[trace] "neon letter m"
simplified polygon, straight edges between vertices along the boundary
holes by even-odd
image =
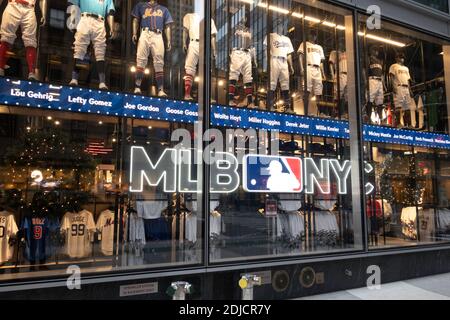
[[[130,167],[130,192],[143,192],[145,182],[149,186],[158,186],[163,179],[164,192],[176,192],[176,167],[177,151],[174,149],[166,149],[162,154],[155,164],[153,164],[146,151],[143,147],[131,146]]]

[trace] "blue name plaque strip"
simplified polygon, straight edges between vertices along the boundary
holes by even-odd
[[[286,114],[261,111],[250,109],[241,109],[215,105],[211,107],[211,124],[214,126],[221,126],[246,129],[250,128],[263,130],[274,131],[303,135],[309,135],[334,138],[349,139],[349,127],[347,122]]]
[[[118,93],[74,87],[62,86],[19,80],[15,81],[7,78],[0,78],[0,103],[8,105],[14,105],[56,110],[77,112],[148,119],[193,123],[198,120],[198,105],[195,103],[127,94]]]
[[[421,132],[414,132],[416,131],[398,129],[386,127],[382,127],[370,125],[364,125],[363,132],[364,140],[366,141],[384,143],[398,144],[423,147],[445,149],[450,149],[450,135]]]
[[[189,102],[128,94],[65,86],[59,86],[37,82],[0,78],[0,104],[85,113],[176,122],[195,123],[198,119],[198,104]],[[248,129],[252,128],[261,130],[276,131],[301,135],[308,135],[341,139],[350,139],[348,122],[256,110],[254,109],[238,108],[216,105],[211,105],[211,125],[217,126]],[[450,135],[421,132],[369,125],[363,125],[363,135],[365,141],[396,144],[444,149],[450,149]]]

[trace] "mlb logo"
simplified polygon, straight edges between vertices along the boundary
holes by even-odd
[[[243,169],[243,187],[246,192],[261,193],[298,193],[303,191],[302,170],[302,162],[300,158],[292,157],[269,156],[251,155],[244,156]]]

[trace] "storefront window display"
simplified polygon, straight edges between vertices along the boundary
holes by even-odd
[[[214,1],[212,11],[218,27],[218,57],[213,69],[213,94],[219,104],[293,114],[340,119],[348,119],[348,96],[347,85],[355,81],[354,74],[349,74],[347,65],[348,55],[353,55],[353,50],[348,50],[348,43],[352,37],[352,24],[350,20],[345,20],[346,16],[351,17],[351,13],[338,7],[319,2],[305,4],[298,1]]]
[[[22,4],[12,1],[4,1],[0,8],[3,15],[2,39],[0,49],[0,73],[13,78],[44,81],[54,84],[95,88],[176,99],[197,100],[198,94],[198,75],[200,28],[199,20],[202,3],[193,1],[115,1],[111,0],[95,2],[84,0],[63,1],[53,0],[25,0]],[[16,39],[16,32],[19,28],[22,32],[22,39]]]
[[[77,265],[85,272],[111,271],[185,264],[197,264],[201,262],[202,226],[201,208],[197,204],[196,193],[168,193],[163,188],[149,187],[137,193],[131,193],[128,183],[130,147],[143,147],[153,160],[171,146],[171,134],[179,125],[166,122],[124,119],[57,112],[43,112],[19,108],[2,108],[1,119],[2,124],[1,137],[2,142],[0,183],[2,187],[0,202],[0,253],[0,269],[4,280],[28,274],[32,276],[64,273],[68,265]],[[183,126],[188,132],[193,130],[188,126]]]
[[[373,248],[407,246],[421,244],[429,244],[437,242],[448,241],[448,223],[446,219],[448,212],[448,151],[406,146],[371,143],[365,146],[367,162],[374,165],[374,171],[366,176],[366,180],[373,182],[375,189],[366,196],[366,208],[368,223],[368,229],[369,245]]]
[[[285,257],[357,250],[362,247],[357,235],[361,228],[352,209],[351,180],[350,148],[347,140],[262,132],[242,131],[238,132],[221,130],[227,141],[236,141],[235,145],[227,150],[233,152],[240,164],[237,169],[238,176],[242,177],[241,183],[234,191],[230,190],[212,196],[210,219],[211,232],[210,259],[212,263],[222,263],[228,261],[258,259],[276,257]],[[243,134],[247,139],[241,144]]]
[[[360,29],[358,33],[359,42],[362,54],[362,65],[361,88],[364,88],[364,99],[362,108],[364,121],[369,124],[441,133],[448,133],[448,103],[446,91],[444,60],[444,48],[447,44],[440,40],[383,21],[381,30],[366,30],[365,17],[361,17]]]

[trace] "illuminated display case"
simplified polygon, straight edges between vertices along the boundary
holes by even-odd
[[[0,282],[65,275],[68,266],[76,264],[85,274],[100,274],[163,271],[255,262],[265,262],[359,253],[372,250],[448,244],[450,227],[448,193],[450,144],[448,114],[450,48],[448,40],[383,20],[380,30],[367,30],[367,17],[350,7],[322,1],[273,0],[159,1],[107,1],[91,7],[84,0],[64,2],[49,0],[36,2],[35,7],[12,1],[3,3],[0,54],[0,207]],[[37,31],[21,29],[16,40],[11,34],[19,26],[10,15],[17,5],[36,19]]]

